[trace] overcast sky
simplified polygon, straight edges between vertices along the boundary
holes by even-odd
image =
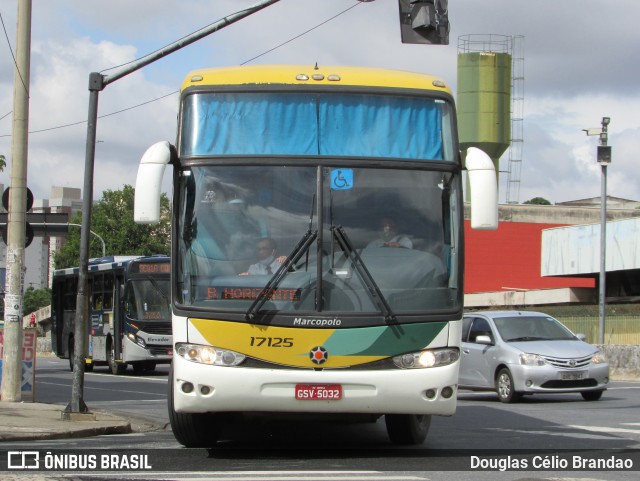
[[[640,148],[640,36],[635,23],[624,19],[640,17],[639,0],[449,0],[450,46],[405,45],[400,42],[397,0],[378,0],[361,4],[355,0],[283,0],[111,85],[100,94],[96,154],[94,198],[99,199],[104,189],[120,190],[124,184],[134,185],[138,161],[148,146],[159,140],[175,141],[178,90],[184,76],[194,68],[267,63],[376,66],[436,74],[447,80],[456,92],[458,40],[464,35],[487,34],[524,37],[524,108],[522,162],[518,200],[522,202],[540,195],[553,203],[600,196],[601,169],[595,160],[597,137],[587,137],[582,129],[599,126],[603,116],[611,117],[609,144],[613,146],[613,160],[608,170],[608,194],[640,201],[640,170],[637,165]],[[108,0],[33,0],[28,175],[27,183],[36,198],[48,198],[52,186],[83,187],[89,73],[112,68],[145,55],[242,8],[256,4],[256,0]],[[0,33],[0,152],[7,157],[8,166],[0,175],[0,184],[10,184],[14,64],[16,33],[17,1],[1,0],[0,9],[6,35]],[[505,202],[506,173],[500,184],[500,202]],[[501,170],[508,169],[508,155],[503,157]]]

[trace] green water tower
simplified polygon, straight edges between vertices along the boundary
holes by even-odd
[[[488,154],[493,160],[497,172],[499,172],[499,159],[509,146],[511,134],[511,90],[512,74],[511,37],[498,35],[468,35],[459,37],[458,48],[457,111],[460,146],[464,154],[468,147],[478,147]]]

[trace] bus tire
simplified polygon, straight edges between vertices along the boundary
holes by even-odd
[[[413,445],[422,444],[425,440],[429,430],[431,419],[431,415],[395,414],[388,414],[384,416],[388,435],[392,443],[399,445]]]
[[[143,370],[147,372],[150,372],[155,371],[156,367],[156,363],[152,361],[144,361],[143,364]]]
[[[175,439],[184,446],[190,448],[211,448],[215,446],[219,436],[221,425],[221,421],[218,416],[211,413],[179,413],[174,410],[173,393],[174,386],[173,373],[173,369],[171,366],[169,374],[168,411],[170,423]]]
[[[156,363],[152,361],[139,361],[141,362],[136,362],[131,364],[133,369],[136,374],[140,374],[144,372],[150,372],[154,371],[156,367]]]
[[[122,375],[125,371],[127,367],[127,364],[121,362],[117,362],[115,358],[115,348],[112,340],[109,340],[107,344],[108,365],[110,372],[114,375]]]

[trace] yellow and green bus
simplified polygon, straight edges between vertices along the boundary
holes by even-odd
[[[173,166],[172,295],[174,353],[170,375],[169,404],[170,421],[177,441],[188,447],[215,445],[225,424],[249,419],[242,414],[332,416],[375,421],[383,416],[391,442],[416,445],[425,441],[432,415],[451,415],[455,413],[463,300],[463,170],[467,170],[472,196],[472,223],[476,228],[495,229],[497,221],[496,173],[490,158],[477,149],[459,152],[454,101],[446,82],[434,76],[375,68],[265,65],[207,69],[189,73],[181,88],[176,145],[163,141],[150,147],[142,157],[137,178],[135,221],[149,224],[159,219],[160,188],[166,164]]]

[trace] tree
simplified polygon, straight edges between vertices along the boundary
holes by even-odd
[[[542,197],[535,197],[531,199],[524,202],[524,204],[547,205],[551,205],[551,202],[546,199]]]
[[[51,304],[51,290],[47,288],[39,289],[35,289],[30,285],[26,290],[23,297],[23,311],[25,315],[27,315]]]
[[[91,230],[104,240],[106,247],[106,255],[139,255],[170,254],[170,202],[166,195],[162,193],[161,202],[161,221],[154,225],[146,225],[136,224],[133,219],[133,213],[135,189],[129,185],[125,185],[122,190],[107,190],[103,192],[102,198],[93,205],[92,210]],[[65,245],[55,255],[54,261],[56,269],[78,266],[80,257],[80,241],[81,229],[77,227],[70,227]],[[101,241],[95,236],[90,234],[89,257],[100,257],[102,253]],[[82,215],[79,211],[69,222],[75,224],[81,224]]]

